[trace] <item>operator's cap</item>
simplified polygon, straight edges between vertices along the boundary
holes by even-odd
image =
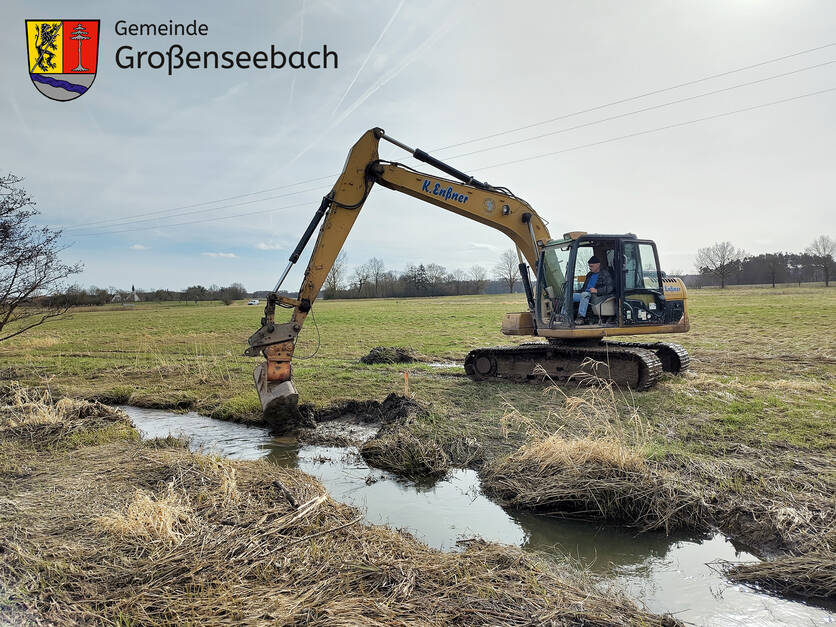
[[[598,257],[593,255],[593,256],[589,258],[588,263],[589,264],[601,263]]]

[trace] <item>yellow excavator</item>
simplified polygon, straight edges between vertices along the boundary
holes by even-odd
[[[628,234],[595,234],[573,231],[553,240],[545,224],[530,205],[507,189],[477,180],[419,149],[413,149],[376,128],[367,131],[351,149],[343,170],[332,190],[325,196],[269,296],[259,330],[249,338],[245,355],[267,359],[255,368],[254,379],[267,422],[276,426],[295,413],[299,396],[293,383],[291,364],[297,337],[358,215],[376,183],[497,229],[509,237],[516,246],[528,311],[505,314],[501,333],[513,336],[539,336],[547,341],[471,350],[464,361],[465,372],[474,380],[526,381],[547,376],[562,381],[585,372],[640,391],[653,386],[663,372],[680,373],[688,367],[690,357],[680,345],[666,342],[611,342],[604,339],[612,336],[681,333],[689,330],[685,283],[661,273],[655,242]],[[590,260],[595,256],[600,273],[608,272],[613,290],[607,297],[593,298],[585,318],[577,316]],[[296,299],[276,294],[323,218],[324,218]],[[389,142],[456,180],[451,180],[420,172],[401,163],[380,159],[378,150],[381,139]],[[276,306],[292,309],[289,322],[275,322]]]

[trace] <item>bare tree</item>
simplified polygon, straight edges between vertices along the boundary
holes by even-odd
[[[66,313],[69,305],[48,297],[63,290],[63,280],[82,271],[82,265],[66,265],[60,261],[59,254],[63,249],[58,242],[61,232],[31,224],[32,218],[39,213],[35,208],[35,203],[20,185],[21,179],[11,174],[0,176],[0,341],[8,339]]]
[[[481,293],[487,283],[488,277],[487,269],[479,265],[475,265],[470,268],[469,272],[477,294]]]
[[[384,276],[385,268],[383,260],[373,257],[368,261],[367,265],[370,272],[370,279],[374,285],[374,296],[376,297],[380,296],[380,284]]]
[[[830,267],[833,262],[833,258],[836,253],[836,241],[830,237],[825,235],[819,235],[805,251],[817,260],[818,266],[822,268],[824,277],[825,287],[829,286]]]
[[[346,251],[341,251],[335,260],[325,280],[326,292],[326,296],[330,298],[334,298],[343,283],[344,279],[346,258]]]
[[[445,281],[447,274],[446,268],[436,263],[430,263],[426,265],[427,279],[430,287],[438,289]]]
[[[353,276],[353,282],[356,287],[358,296],[362,294],[364,287],[366,287],[369,281],[371,275],[371,271],[367,264],[361,264],[354,269]]]
[[[765,255],[765,259],[772,288],[775,288],[776,284],[776,277],[781,266],[782,259],[775,253],[770,253]]]
[[[451,273],[450,278],[454,286],[456,294],[459,295],[461,294],[464,283],[467,279],[467,274],[464,270],[457,268]]]
[[[493,269],[495,278],[508,286],[509,293],[513,293],[514,286],[519,279],[518,257],[511,248],[502,253],[499,260]]]
[[[725,287],[726,283],[729,278],[739,266],[740,260],[745,256],[745,252],[740,249],[736,249],[729,241],[716,243],[712,246],[699,249],[696,256],[696,265],[700,272],[704,274],[713,274],[720,280],[721,288]]]

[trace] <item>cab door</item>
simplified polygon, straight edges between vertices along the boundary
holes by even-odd
[[[659,324],[664,322],[665,301],[660,268],[655,243],[649,240],[623,240],[622,245],[621,284],[623,291],[621,310],[622,326],[653,324]]]

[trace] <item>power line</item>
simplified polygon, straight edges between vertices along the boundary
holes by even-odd
[[[735,85],[655,105],[650,106],[635,110],[557,130],[544,133],[530,137],[455,155],[448,158],[455,159],[525,143],[546,137],[555,135],[646,112],[678,104],[761,83],[833,64],[836,60],[831,60],[825,62],[748,82]]]
[[[592,147],[644,135],[689,125],[763,108],[835,91],[836,87],[826,89],[744,108],[712,115],[687,121],[641,131],[590,143],[528,157],[493,164],[474,169],[475,173],[488,169],[524,162]]]
[[[726,76],[835,46],[834,42],[719,73],[621,99],[507,130],[432,149],[433,152],[449,149],[509,134],[632,101]],[[104,228],[148,221],[144,219],[136,220],[131,219],[163,214],[159,219],[166,219],[199,212],[170,213],[179,211],[247,197],[287,188],[337,177],[339,173],[327,175],[247,193],[171,208],[133,214],[119,218],[102,219],[69,226],[64,229],[70,232],[83,227],[100,225]],[[766,81],[830,64],[833,60],[823,63],[761,79],[646,108],[527,138],[450,157],[454,159],[530,141],[551,135],[562,133],[659,108]],[[251,203],[239,203],[207,210],[212,211]],[[283,196],[276,196],[251,202],[260,202],[275,199]]]
[[[112,224],[105,224],[99,228],[104,228],[119,227],[139,223],[167,219],[200,213],[259,203],[295,195],[319,190],[321,188],[317,187],[289,193],[266,197],[259,199],[215,207],[208,209],[199,209],[161,216],[131,220],[127,218],[114,219]],[[77,225],[64,229],[65,232],[72,232],[76,230],[87,228],[91,223],[85,225]]]
[[[188,205],[149,212],[142,212],[117,218],[97,220],[85,223],[76,224],[64,229],[67,230],[99,224],[107,222],[113,222],[125,220],[135,217],[153,215],[208,205],[220,202],[256,195],[307,183],[319,181],[328,178],[332,178],[332,175],[305,180],[253,192]],[[275,198],[282,197],[277,195]]]
[[[195,224],[260,214],[278,212],[302,206],[308,206],[314,201],[312,200],[281,207],[230,215],[221,216],[171,224],[149,226],[120,230],[105,231],[85,233],[74,233],[73,236],[78,237],[98,236],[129,232],[133,232],[145,230],[162,229],[171,227]]]
[[[834,42],[753,64],[732,70],[726,71],[701,78],[685,82],[599,105],[530,124],[433,149],[439,151],[497,137],[557,121],[596,111],[605,108],[629,102],[646,97],[726,76],[777,62],[813,52],[836,46],[836,42]]]
[[[768,107],[836,91],[836,86],[826,89],[795,96],[703,117],[614,137],[581,145],[522,158],[488,165],[472,169],[477,172],[498,167],[505,166],[571,152],[640,136],[695,124],[702,122]],[[308,201],[277,208],[178,223],[121,230],[77,234],[77,236],[96,236],[153,229],[195,224],[238,217],[283,211],[289,209],[308,205]]]

